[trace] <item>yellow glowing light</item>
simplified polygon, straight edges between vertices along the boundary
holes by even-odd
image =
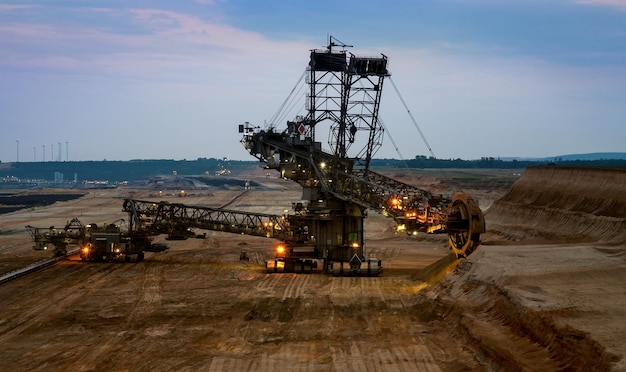
[[[276,254],[279,255],[284,255],[285,251],[285,246],[283,245],[280,245],[276,246]]]

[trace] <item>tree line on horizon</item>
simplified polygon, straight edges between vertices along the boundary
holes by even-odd
[[[79,182],[84,180],[135,181],[159,175],[205,175],[214,176],[224,170],[228,170],[227,174],[237,175],[240,171],[255,165],[262,166],[261,162],[252,160],[246,161],[210,158],[199,158],[195,160],[172,160],[168,159],[117,161],[29,162],[4,163],[0,178],[40,180],[54,180],[56,172],[63,174],[64,180],[72,180],[76,177]],[[626,167],[626,160],[611,159],[591,160],[566,160],[557,158],[552,161],[540,160],[506,160],[490,157],[484,157],[478,160],[448,159],[440,159],[418,155],[414,158],[405,160],[393,159],[372,159],[370,166],[374,168],[452,168],[523,169],[533,166],[546,165],[567,166],[614,167]]]
[[[491,157],[483,157],[477,160],[449,159],[439,159],[422,155],[418,155],[414,158],[405,160],[391,159],[373,159],[370,164],[374,167],[391,167],[424,168],[428,169],[439,168],[469,168],[476,169],[480,168],[487,169],[524,169],[528,167],[544,165],[567,166],[613,167],[626,167],[626,160],[618,159],[576,160],[569,160],[558,157],[551,160],[519,160],[515,159],[507,160]]]

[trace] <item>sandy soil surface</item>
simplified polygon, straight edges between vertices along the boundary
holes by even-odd
[[[626,246],[625,171],[531,169],[507,191],[491,184],[469,191],[480,196],[481,207],[487,210],[487,231],[479,250],[460,263],[450,256],[444,235],[408,237],[394,234],[390,220],[371,212],[366,223],[367,253],[383,260],[386,272],[380,277],[333,277],[320,274],[264,274],[263,261],[270,256],[275,240],[207,231],[207,238],[168,242],[169,252],[146,254],[146,260],[138,263],[86,263],[74,259],[0,286],[0,370],[209,370],[213,371],[276,370],[435,371],[502,370],[626,370],[623,357],[626,346]],[[104,223],[126,217],[121,210],[125,196],[148,201],[165,199],[193,205],[222,206],[242,191],[239,186],[228,186],[188,191],[185,199],[177,196],[179,190],[135,189],[97,190],[78,200],[56,203],[50,206],[0,215],[0,274],[50,256],[34,249],[24,226],[61,226],[76,216],[86,223]],[[232,209],[281,213],[300,198],[299,186],[255,171],[243,176],[260,184],[228,206]],[[445,190],[445,182],[434,176],[426,181]],[[250,254],[251,262],[237,260],[242,249]]]

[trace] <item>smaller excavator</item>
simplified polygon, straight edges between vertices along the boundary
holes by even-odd
[[[74,218],[61,229],[57,229],[53,226],[46,228],[41,228],[30,226],[25,226],[34,241],[34,250],[47,250],[50,245],[54,248],[54,256],[64,256],[70,253],[67,249],[68,245],[79,245],[78,253],[83,261],[109,262],[114,261],[127,262],[134,261],[138,262],[144,259],[144,251],[158,252],[167,249],[163,244],[153,244],[151,237],[143,233],[138,233],[124,230],[118,223],[124,220],[119,220],[113,223],[100,226],[93,224],[84,225],[79,219]]]

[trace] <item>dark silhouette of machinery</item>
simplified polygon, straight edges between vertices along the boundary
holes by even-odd
[[[130,261],[134,258],[136,262],[144,259],[144,251],[159,251],[164,249],[161,245],[151,244],[151,238],[142,232],[125,231],[117,222],[124,222],[120,220],[113,223],[100,226],[93,224],[84,225],[79,219],[74,218],[61,229],[57,229],[53,226],[46,228],[41,228],[30,226],[26,226],[34,242],[34,250],[47,250],[48,246],[53,245],[55,256],[65,256],[68,252],[67,245],[79,245],[78,253],[83,261]]]
[[[450,198],[435,194],[372,171],[370,165],[373,155],[382,144],[383,127],[378,117],[383,84],[390,75],[387,68],[388,58],[384,55],[373,57],[359,57],[347,52],[347,46],[330,36],[326,50],[311,50],[309,64],[305,75],[308,88],[306,96],[306,114],[287,122],[286,129],[278,130],[274,122],[262,129],[247,122],[238,126],[243,136],[241,142],[250,154],[264,163],[266,168],[278,171],[283,178],[295,181],[302,186],[302,201],[292,203],[293,213],[284,215],[265,214],[189,205],[126,199],[122,209],[129,214],[129,230],[120,241],[128,242],[128,252],[154,250],[150,237],[166,233],[169,239],[184,239],[194,236],[193,228],[269,237],[281,240],[275,250],[275,257],[265,263],[269,272],[310,272],[321,262],[325,272],[335,274],[379,275],[383,270],[381,260],[368,256],[365,247],[364,222],[369,208],[393,219],[399,231],[449,234],[449,246],[457,257],[466,257],[479,245],[480,235],[485,231],[484,217],[476,202],[467,193],[457,193]],[[331,150],[324,150],[318,134],[326,124],[328,128],[327,144]],[[39,241],[33,236],[37,246],[46,241],[58,244],[50,239]]]
[[[383,83],[390,74],[387,69],[388,59],[384,54],[377,57],[359,57],[347,52],[346,45],[331,37],[326,50],[311,50],[307,73],[307,114],[287,122],[287,128],[279,132],[273,124],[261,130],[247,122],[239,126],[244,147],[269,168],[280,172],[281,177],[297,182],[302,186],[304,203],[295,205],[295,215],[291,217],[290,225],[298,231],[305,229],[306,233],[286,247],[282,258],[285,262],[301,255],[323,260],[327,272],[348,271],[355,272],[381,263],[365,257],[363,221],[369,208],[394,219],[399,228],[407,232],[448,233],[450,246],[458,258],[467,256],[478,246],[481,233],[485,231],[484,216],[472,197],[464,193],[457,193],[450,199],[392,179],[369,169],[372,157],[382,143],[383,127],[378,117]],[[329,126],[328,144],[331,151],[325,151],[316,136],[324,124]]]

